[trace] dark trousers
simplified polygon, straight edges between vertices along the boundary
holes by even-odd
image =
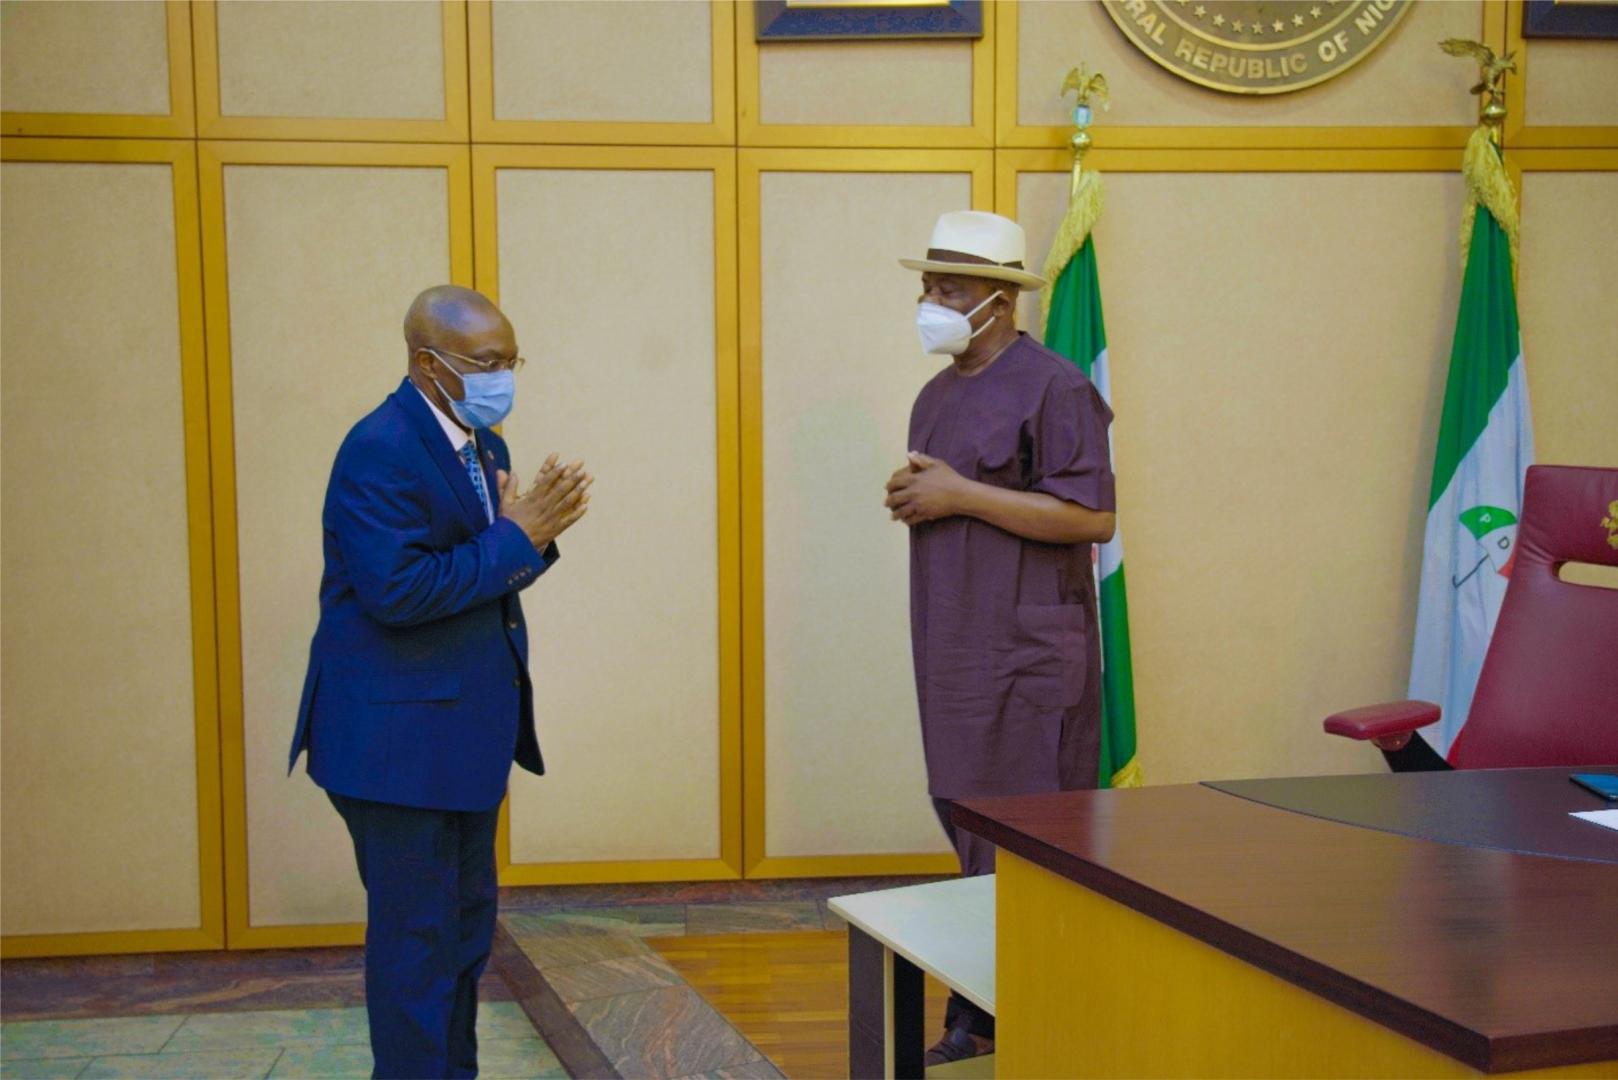
[[[975,834],[956,828],[950,816],[953,803],[949,800],[933,798],[933,805],[950,843],[955,848],[964,876],[977,876],[995,873],[995,848],[993,844]],[[946,1007],[945,1025],[947,1029],[964,1028],[972,1034],[992,1040],[995,1034],[995,1018],[968,999],[952,991]]]
[[[365,983],[375,1078],[473,1077],[477,1075],[476,1015],[478,981],[490,956],[497,910],[497,883],[494,847],[498,810],[471,812],[430,810],[373,802],[327,793],[344,820],[353,841],[359,873],[367,892]]]

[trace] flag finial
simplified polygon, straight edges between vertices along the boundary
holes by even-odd
[[[1480,82],[1470,89],[1470,93],[1480,95],[1480,117],[1482,124],[1490,128],[1495,142],[1499,142],[1499,132],[1506,114],[1503,83],[1506,75],[1517,71],[1513,52],[1498,57],[1492,49],[1481,43],[1465,39],[1451,38],[1440,41],[1440,49],[1452,56],[1474,58],[1480,67]]]
[[[1046,280],[1054,284],[1068,263],[1087,240],[1102,209],[1102,185],[1099,171],[1083,169],[1083,156],[1093,143],[1088,129],[1093,116],[1091,105],[1092,99],[1106,111],[1110,106],[1110,96],[1105,78],[1100,72],[1092,73],[1082,64],[1069,72],[1062,86],[1061,95],[1072,92],[1077,95],[1072,117],[1076,129],[1070,141],[1074,153],[1068,208],[1054,238],[1044,266]],[[1042,292],[1042,327],[1048,323],[1053,289]]]
[[[1098,72],[1090,73],[1086,65],[1082,64],[1068,73],[1061,89],[1061,97],[1071,92],[1077,94],[1072,115],[1076,130],[1070,141],[1075,155],[1074,173],[1076,178],[1081,166],[1082,157],[1092,144],[1088,129],[1092,119],[1091,99],[1095,99],[1104,111],[1110,109],[1110,95],[1104,75]]]
[[[1506,75],[1517,70],[1513,53],[1498,56],[1487,45],[1466,39],[1453,38],[1440,41],[1440,48],[1448,55],[1471,58],[1479,64],[1480,80],[1469,92],[1480,95],[1480,122],[1468,142],[1463,158],[1463,171],[1468,191],[1461,224],[1461,271],[1465,274],[1476,208],[1482,204],[1493,215],[1508,238],[1512,268],[1516,267],[1519,248],[1518,213],[1515,194],[1502,159],[1503,134],[1502,127],[1506,112],[1503,83]]]

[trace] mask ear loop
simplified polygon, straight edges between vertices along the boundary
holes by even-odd
[[[434,374],[429,374],[429,378],[440,391],[449,407],[450,412],[456,420],[470,427],[475,426],[463,416],[457,408],[462,402],[458,401],[449,394],[442,384]],[[427,351],[441,363],[445,363],[436,351],[430,347],[423,347],[423,351]],[[466,387],[464,377],[462,381],[464,398]]]
[[[966,315],[968,319],[996,298],[1005,296],[1003,291],[998,289]],[[994,322],[998,315],[994,315],[981,326],[971,333],[968,340],[973,340]]]
[[[445,400],[453,406],[456,402],[452,395],[449,395],[435,374],[430,373],[429,378],[444,396]],[[441,363],[445,363],[435,349],[423,346],[421,350],[427,352]],[[465,384],[463,379],[463,396],[465,389]]]

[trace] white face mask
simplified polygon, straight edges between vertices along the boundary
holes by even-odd
[[[959,355],[965,351],[972,340],[992,323],[997,316],[993,316],[975,331],[971,327],[970,318],[1002,293],[997,290],[969,312],[964,314],[940,305],[924,301],[918,305],[916,316],[917,331],[924,351],[930,354]]]

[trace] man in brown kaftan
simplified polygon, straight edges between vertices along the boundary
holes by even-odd
[[[993,873],[993,845],[953,827],[948,814],[954,799],[1089,788],[1098,784],[1100,721],[1100,662],[1092,545],[1110,539],[1114,525],[1114,487],[1107,433],[1112,414],[1092,384],[1072,363],[1017,331],[1013,322],[1018,288],[1039,288],[1044,281],[1023,269],[1023,229],[998,215],[968,211],[940,217],[926,260],[900,260],[922,274],[923,292],[916,320],[925,350],[954,357],[922,390],[912,410],[907,461],[888,481],[886,506],[911,529],[912,641],[930,795],[966,874]],[[929,1065],[971,1056],[992,1048],[993,1020],[963,998],[953,997],[944,1039],[927,1054]]]

